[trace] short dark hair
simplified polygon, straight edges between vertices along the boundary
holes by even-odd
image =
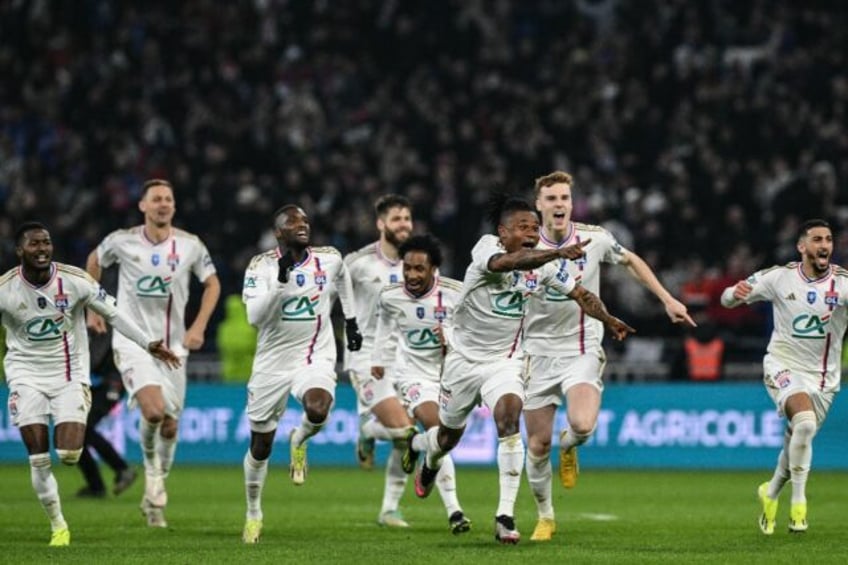
[[[155,186],[165,186],[171,189],[172,193],[174,190],[173,185],[168,180],[157,178],[149,179],[144,182],[142,186],[141,198],[143,199],[147,194],[150,189]]]
[[[396,194],[386,194],[377,199],[374,205],[375,214],[379,217],[383,216],[392,208],[398,207],[412,210],[412,208],[410,200],[404,196]]]
[[[440,241],[430,234],[421,234],[411,236],[401,244],[398,251],[401,258],[403,258],[407,252],[414,251],[425,252],[428,256],[431,264],[436,267],[440,267],[442,263],[443,258]]]
[[[33,221],[29,221],[20,225],[15,232],[14,239],[16,247],[21,245],[24,236],[26,232],[37,229],[47,231],[49,232],[48,228],[41,222]]]
[[[798,240],[800,240],[807,236],[809,230],[818,227],[823,227],[828,229],[832,231],[830,224],[825,219],[808,219],[800,226],[798,234]]]
[[[497,233],[497,227],[504,223],[506,216],[518,211],[527,211],[537,213],[535,209],[526,199],[515,193],[501,192],[493,194],[489,201],[489,219],[492,224],[494,232]]]
[[[300,209],[301,207],[295,204],[286,204],[277,209],[274,213],[272,217],[272,226],[276,228],[276,223],[279,216],[293,209]]]

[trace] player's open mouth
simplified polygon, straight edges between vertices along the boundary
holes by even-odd
[[[532,249],[536,247],[537,242],[526,241],[522,243],[522,247]]]
[[[555,212],[553,215],[555,219],[561,220],[565,219],[565,213],[563,212]]]
[[[49,255],[43,254],[38,254],[40,255],[36,255],[35,259],[36,263],[42,264],[45,263],[49,263],[50,259]]]

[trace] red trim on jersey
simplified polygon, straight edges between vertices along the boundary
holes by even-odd
[[[523,332],[524,315],[522,316],[519,327],[514,338],[512,346],[509,353],[508,358],[512,358],[517,348],[519,341],[520,343],[520,338]]]
[[[832,338],[832,334],[829,332],[826,337],[824,353],[822,361],[821,374],[821,378],[819,388],[820,390],[824,390],[826,380],[828,360],[829,358],[829,351],[831,343]]]
[[[316,270],[316,274],[315,272],[316,280],[320,273],[322,273],[321,267],[320,260],[317,255],[315,257],[314,255],[314,259]],[[323,287],[324,285],[319,283],[318,285],[319,291],[323,291]]]
[[[66,331],[64,331],[62,336],[64,357],[65,365],[65,380],[69,382],[71,379],[71,372],[70,351],[69,344]]]
[[[170,347],[170,335],[171,313],[173,301],[173,295],[171,292],[168,297],[168,300],[166,308],[166,312],[165,343],[166,347]]]
[[[320,313],[316,319],[316,330],[309,345],[307,356],[306,358],[307,364],[312,364],[312,357],[314,350],[315,345],[322,326],[322,319]]]

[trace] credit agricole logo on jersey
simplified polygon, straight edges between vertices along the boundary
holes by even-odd
[[[544,292],[545,300],[549,302],[562,302],[571,300],[568,296],[562,293],[556,289],[552,287],[545,287]]]
[[[511,290],[492,295],[492,312],[500,316],[514,318],[518,318],[522,317],[526,300],[522,291],[515,290]]]
[[[136,291],[138,296],[143,297],[164,297],[168,296],[170,287],[172,281],[172,277],[164,277],[149,275],[139,278],[136,284]]]
[[[792,337],[803,339],[824,339],[826,335],[828,326],[830,319],[830,314],[820,317],[818,315],[802,314],[793,318],[792,327]]]
[[[282,305],[281,310],[282,320],[291,321],[311,321],[317,318],[316,310],[320,301],[320,295],[316,295],[311,297],[292,297],[285,300]]]
[[[441,343],[435,332],[428,328],[422,329],[414,329],[407,331],[406,336],[407,342],[411,349],[423,350],[436,349],[441,348]]]
[[[56,340],[61,338],[64,328],[64,316],[59,316],[54,318],[44,317],[35,318],[26,323],[25,328],[26,335],[29,340],[39,342]]]

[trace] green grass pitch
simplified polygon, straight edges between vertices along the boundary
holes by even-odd
[[[175,467],[168,482],[170,500],[167,515],[169,529],[152,531],[144,525],[138,509],[142,489],[141,480],[123,495],[102,500],[81,500],[73,495],[83,482],[76,469],[54,466],[73,542],[69,548],[48,548],[49,524],[33,493],[26,465],[0,465],[0,561],[7,563],[183,563],[187,564],[228,563],[389,563],[395,565],[421,564],[510,563],[746,563],[848,563],[848,536],[844,528],[848,510],[848,473],[813,472],[808,487],[810,530],[805,534],[787,534],[788,492],[781,499],[777,530],[771,538],[761,535],[755,521],[759,512],[754,490],[771,472],[651,472],[584,470],[574,491],[553,485],[559,530],[551,543],[530,542],[536,511],[525,479],[518,497],[516,519],[523,538],[518,546],[498,546],[493,539],[492,524],[497,496],[497,476],[495,468],[458,468],[459,496],[467,515],[474,521],[471,533],[452,537],[436,490],[426,501],[416,499],[409,484],[401,508],[412,527],[407,530],[383,529],[375,524],[382,494],[383,470],[367,472],[358,469],[312,468],[304,487],[293,487],[277,453],[264,492],[264,532],[259,546],[244,546],[239,539],[244,517],[243,479],[240,467]]]

